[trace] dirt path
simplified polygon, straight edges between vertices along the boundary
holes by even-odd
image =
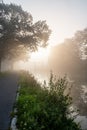
[[[18,86],[18,78],[17,74],[9,74],[9,75],[2,77],[0,77],[0,130],[8,130],[9,125],[10,121],[10,114],[12,110],[14,102],[15,102],[16,93]]]

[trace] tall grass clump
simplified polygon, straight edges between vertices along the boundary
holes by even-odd
[[[27,73],[23,73],[21,77],[20,83],[21,87],[19,93],[19,97],[17,103],[17,118],[18,116],[17,122],[17,126],[19,130],[81,130],[77,124],[73,121],[73,119],[68,116],[69,109],[68,109],[71,104],[71,99],[68,94],[65,94],[65,90],[67,86],[67,82],[65,77],[57,80],[53,75],[51,72],[51,74],[48,87],[45,86],[46,84],[42,88],[41,86],[35,79],[33,76]]]

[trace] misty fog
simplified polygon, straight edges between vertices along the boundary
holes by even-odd
[[[73,105],[74,106],[75,106],[79,109],[79,113],[83,118],[87,116],[87,28],[83,29],[80,31],[77,30],[72,36],[64,40],[63,39],[65,38],[66,34],[72,33],[77,29],[76,25],[78,25],[76,21],[75,26],[74,25],[75,17],[71,16],[73,14],[71,10],[71,14],[68,13],[67,6],[64,6],[65,11],[68,17],[64,17],[66,16],[64,12],[63,8],[63,6],[59,9],[63,11],[63,12],[60,11],[57,21],[53,19],[51,19],[55,17],[53,16],[50,20],[50,17],[51,11],[47,22],[52,24],[50,26],[48,25],[46,20],[36,20],[38,21],[33,20],[33,16],[29,13],[28,12],[23,10],[21,6],[18,6],[14,4],[5,4],[1,0],[0,7],[0,72],[11,71],[18,71],[23,70],[33,74],[38,81],[42,84],[43,84],[45,80],[48,84],[50,76],[50,72],[52,72],[54,76],[58,77],[62,77],[66,76],[66,78],[71,86],[70,90],[70,96],[72,97]],[[57,37],[61,39],[62,37],[62,42],[58,43],[55,39],[57,39]],[[50,39],[51,34],[52,35],[56,33],[53,32],[57,32],[54,38]],[[57,25],[59,20],[59,15],[61,19],[58,26],[57,28]],[[54,30],[49,29],[51,26],[53,27],[55,24]],[[76,19],[79,15],[80,17],[80,12],[76,14]],[[83,13],[85,11],[82,11],[82,15],[86,17]],[[60,31],[60,36],[58,33],[58,28]],[[79,25],[78,28],[83,28],[83,27]],[[85,21],[83,17],[82,17],[83,22]],[[76,9],[75,11],[79,12],[79,8],[78,11]],[[68,5],[70,9],[71,6]],[[70,26],[72,30],[69,29]],[[63,15],[61,18],[61,14]],[[69,19],[72,18],[73,20]],[[58,9],[57,12],[59,11]],[[73,21],[72,23],[70,22]],[[69,23],[69,28],[68,26]]]

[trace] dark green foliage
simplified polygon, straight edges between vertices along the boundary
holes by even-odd
[[[0,63],[5,58],[10,58],[14,59],[14,58],[18,59],[22,59],[22,60],[26,58],[26,51],[33,51],[37,50],[38,46],[40,46],[45,47],[49,38],[51,31],[46,23],[46,21],[39,21],[35,23],[33,23],[33,18],[31,14],[26,11],[23,10],[22,7],[14,4],[8,4],[0,3]]]
[[[20,83],[21,83],[20,95],[18,100],[17,103],[17,108],[18,110],[17,115],[18,117],[17,126],[19,130],[80,130],[80,129],[76,123],[74,123],[73,119],[69,118],[67,112],[68,114],[68,108],[71,103],[71,99],[68,95],[64,95],[64,92],[67,86],[66,78],[61,79],[57,80],[54,80],[52,73],[51,76],[49,84],[49,88],[47,90],[46,86],[43,88],[41,88],[40,84],[38,84],[36,80],[32,76],[28,74],[24,74],[24,75],[21,79]]]

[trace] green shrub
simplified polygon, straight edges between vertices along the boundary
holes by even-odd
[[[69,109],[68,109],[71,104],[71,99],[68,94],[66,96],[64,93],[66,89],[67,85],[67,82],[65,77],[62,79],[57,79],[59,80],[54,79],[53,75],[52,73],[50,78],[49,85],[49,89],[45,87],[43,88],[41,88],[40,84],[38,84],[34,77],[28,74],[24,74],[21,79],[21,83],[20,81],[21,86],[19,100],[18,98],[17,104],[18,114],[17,112],[18,117],[17,126],[19,130],[80,130],[79,126],[74,122],[72,118],[69,118],[68,114],[67,114]]]

